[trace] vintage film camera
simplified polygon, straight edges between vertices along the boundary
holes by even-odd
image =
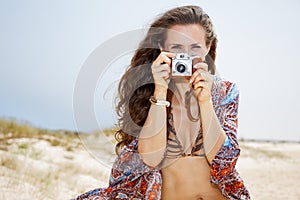
[[[192,76],[193,70],[193,59],[198,57],[196,56],[189,56],[188,54],[184,53],[178,53],[173,59],[172,57],[171,72],[171,77],[175,78],[186,77],[186,78]]]

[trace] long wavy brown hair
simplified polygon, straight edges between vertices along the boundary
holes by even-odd
[[[118,96],[116,110],[119,118],[118,121],[119,130],[116,131],[115,136],[117,141],[116,150],[117,154],[121,148],[128,145],[131,141],[137,137],[146,120],[151,103],[149,102],[149,98],[154,94],[154,86],[153,77],[151,71],[151,65],[161,52],[159,46],[163,47],[166,39],[166,34],[168,29],[175,25],[179,25],[198,24],[202,26],[206,32],[206,44],[210,46],[210,50],[205,59],[210,73],[215,74],[215,66],[214,62],[216,57],[217,38],[210,18],[199,6],[185,6],[172,9],[160,16],[152,23],[144,39],[140,43],[133,56],[129,67],[120,80],[118,88]],[[173,84],[171,79],[167,95],[167,99],[171,102],[172,94],[170,87]],[[167,109],[167,115],[169,116],[171,110]]]

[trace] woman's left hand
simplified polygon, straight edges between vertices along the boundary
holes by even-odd
[[[207,101],[210,101],[211,97],[211,91],[214,80],[214,78],[212,74],[208,72],[208,66],[206,63],[202,62],[200,63],[198,63],[193,66],[196,70],[192,75],[190,79],[190,87],[193,89],[199,103],[203,103]]]

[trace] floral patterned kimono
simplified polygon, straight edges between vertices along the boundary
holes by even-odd
[[[212,91],[212,99],[215,111],[222,126],[226,134],[226,139],[222,146],[214,158],[210,167],[210,179],[211,183],[217,185],[226,198],[234,200],[249,200],[250,196],[248,191],[244,185],[243,181],[235,168],[236,163],[240,153],[237,138],[237,117],[239,93],[235,84],[225,81],[218,80],[213,84]],[[93,200],[124,199],[138,200],[142,199],[151,200],[157,200],[161,199],[162,180],[162,175],[160,170],[146,165],[142,160],[137,150],[139,140],[135,139],[126,147],[123,150],[116,160],[112,169],[108,188],[99,188],[88,192],[81,195],[76,198],[78,200],[89,199]]]

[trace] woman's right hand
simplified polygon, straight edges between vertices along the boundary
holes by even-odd
[[[154,62],[153,62],[151,67],[153,78],[154,78],[155,90],[163,91],[166,92],[168,88],[168,85],[170,81],[171,64],[171,60],[174,56],[175,58],[175,54],[168,52],[161,52]]]

